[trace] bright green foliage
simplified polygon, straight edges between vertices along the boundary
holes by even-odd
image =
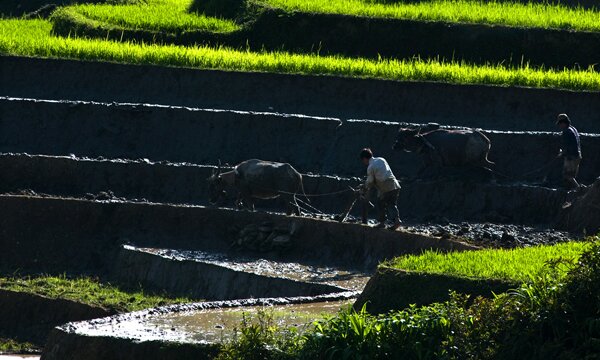
[[[193,0],[148,0],[139,4],[122,5],[92,4],[84,4],[72,6],[59,10],[68,12],[72,14],[78,14],[90,20],[134,30],[140,29],[165,32],[178,34],[184,31],[195,30],[201,30],[213,32],[231,32],[239,29],[235,22],[195,13],[187,12]]]
[[[540,270],[550,261],[555,261],[559,259],[565,259],[575,263],[583,251],[590,246],[588,242],[567,242],[554,245],[539,246],[523,248],[507,249],[491,249],[475,251],[443,253],[431,251],[427,251],[421,255],[411,255],[400,257],[390,261],[385,265],[409,271],[442,274],[476,278],[508,280],[512,282],[526,282],[538,275]]]
[[[34,345],[30,343],[26,342],[20,342],[12,339],[8,339],[0,338],[0,354],[17,354],[34,353],[41,352],[41,349]]]
[[[267,310],[259,310],[256,315],[244,314],[243,318],[238,328],[234,329],[234,340],[223,346],[217,360],[239,359],[250,360],[281,359],[291,359],[299,349],[300,342],[299,331],[295,328],[286,328],[282,329],[278,324],[274,313]]]
[[[268,5],[290,11],[298,11],[314,13],[344,14],[358,16],[406,19],[420,21],[439,21],[455,23],[468,23],[502,25],[517,27],[527,27],[561,29],[569,29],[583,31],[600,31],[600,11],[577,8],[571,8],[560,5],[496,1],[458,0],[441,0],[406,2],[402,1],[386,2],[378,0],[258,0]]]
[[[506,86],[510,85],[547,88],[560,88],[576,90],[600,90],[600,74],[591,70],[552,70],[536,69],[525,66],[518,68],[512,68],[499,65],[473,65],[462,63],[415,59],[403,60],[377,60],[344,58],[339,56],[326,56],[293,54],[282,52],[254,52],[235,50],[225,48],[166,46],[114,42],[96,39],[83,39],[55,37],[51,35],[51,24],[43,20],[0,20],[0,53],[16,55],[110,61],[126,63],[178,66],[208,69],[303,74],[319,74],[354,77],[363,77],[410,81],[434,81],[463,84],[486,84]]]
[[[244,354],[234,352],[252,348],[264,350],[260,359],[309,359],[313,360],[330,359],[457,359],[595,359],[600,352],[598,341],[600,334],[600,245],[596,242],[588,247],[577,264],[559,261],[548,264],[543,272],[515,290],[492,299],[480,298],[470,299],[465,295],[453,294],[450,301],[422,307],[413,307],[380,315],[371,315],[365,311],[343,310],[338,315],[314,322],[312,329],[295,337],[283,337],[278,340],[272,338],[277,332],[270,329],[268,342],[263,341],[265,335],[255,334],[235,340],[227,347],[228,351],[222,354],[221,359],[238,359],[233,355]],[[569,268],[568,275],[562,276],[564,270],[563,265]]]
[[[88,278],[68,278],[64,276],[36,276],[38,277],[14,278],[0,278],[0,289],[31,293],[52,298],[60,298],[112,309],[121,312],[133,311],[176,303],[192,302],[185,298],[169,298],[161,296],[146,294],[141,289],[136,291],[124,291],[110,284],[100,282],[98,279]]]

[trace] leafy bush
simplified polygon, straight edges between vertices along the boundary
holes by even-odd
[[[580,258],[577,263],[567,258],[557,259],[548,263],[545,271],[517,289],[492,299],[478,298],[471,299],[468,295],[452,294],[450,301],[422,307],[414,307],[377,316],[369,314],[365,308],[357,312],[351,309],[342,310],[338,315],[318,321],[304,334],[289,333],[281,338],[282,332],[268,325],[243,325],[242,335],[228,345],[221,359],[436,359],[591,359],[600,356],[600,244],[596,241]],[[567,270],[569,275],[560,277]]]

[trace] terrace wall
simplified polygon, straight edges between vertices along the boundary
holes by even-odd
[[[240,230],[249,225],[270,222],[276,227],[291,227],[295,228],[290,247],[286,251],[260,253],[264,258],[331,266],[341,266],[353,269],[373,269],[382,260],[408,253],[419,253],[426,249],[438,249],[442,251],[475,249],[476,247],[456,241],[411,233],[384,231],[362,226],[307,218],[297,218],[274,214],[199,207],[123,202],[110,202],[2,195],[0,199],[2,236],[0,240],[0,270],[14,273],[15,269],[25,269],[31,272],[54,273],[66,272],[73,273],[82,272],[105,273],[112,265],[121,244],[130,243],[141,246],[196,250],[228,253]]]
[[[398,128],[396,123],[356,120],[342,122],[337,119],[263,113],[205,110],[174,107],[74,102],[64,102],[0,99],[0,127],[0,151],[55,155],[75,154],[79,156],[138,159],[147,158],[153,161],[187,162],[199,164],[235,163],[252,158],[289,162],[300,171],[347,176],[364,176],[365,168],[356,157],[361,147],[371,147],[377,154],[386,158],[399,177],[414,177],[422,164],[417,155],[392,150]],[[489,158],[496,163],[495,170],[512,179],[541,179],[547,175],[560,177],[560,163],[549,166],[556,157],[561,140],[553,133],[484,131],[493,143]],[[600,173],[600,162],[594,160],[600,152],[600,135],[586,135],[581,138],[585,157],[579,177],[585,182],[593,181]]]
[[[39,346],[43,346],[49,332],[55,327],[71,321],[80,321],[103,317],[115,314],[115,312],[99,307],[64,299],[55,299],[33,294],[0,289],[0,336],[17,339],[23,342],[31,342]]]
[[[154,66],[127,65],[110,63],[0,56],[0,95],[59,100],[66,99],[91,101],[149,103],[188,106],[192,107],[291,113],[359,119],[363,118],[416,123],[438,122],[444,124],[503,130],[551,130],[558,113],[567,112],[582,132],[600,133],[600,92],[577,92],[561,90],[472,85],[468,86],[421,82],[408,82],[323,76],[288,75],[267,73],[230,72]]]

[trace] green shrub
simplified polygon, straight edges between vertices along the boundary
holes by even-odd
[[[351,309],[342,310],[338,315],[315,322],[310,330],[305,333],[278,339],[279,331],[274,331],[270,326],[254,327],[243,336],[227,345],[228,352],[222,354],[221,360],[246,358],[259,348],[260,359],[590,359],[600,356],[600,244],[596,241],[580,258],[577,264],[561,259],[548,262],[545,271],[511,292],[497,296],[493,299],[477,298],[472,299],[467,295],[452,294],[450,301],[423,307],[415,307],[378,316],[370,315],[364,308],[358,312]]]

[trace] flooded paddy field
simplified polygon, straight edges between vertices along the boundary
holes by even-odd
[[[94,322],[73,324],[65,329],[83,336],[101,337],[108,336],[120,338],[134,339],[141,342],[146,341],[154,341],[203,344],[218,343],[229,340],[234,335],[245,317],[250,323],[259,321],[258,317],[263,316],[265,320],[284,329],[292,327],[301,330],[323,316],[336,314],[342,307],[351,306],[352,300],[342,300],[279,305],[237,306],[199,310],[168,311],[162,314],[151,314],[140,316],[133,315],[99,320]]]

